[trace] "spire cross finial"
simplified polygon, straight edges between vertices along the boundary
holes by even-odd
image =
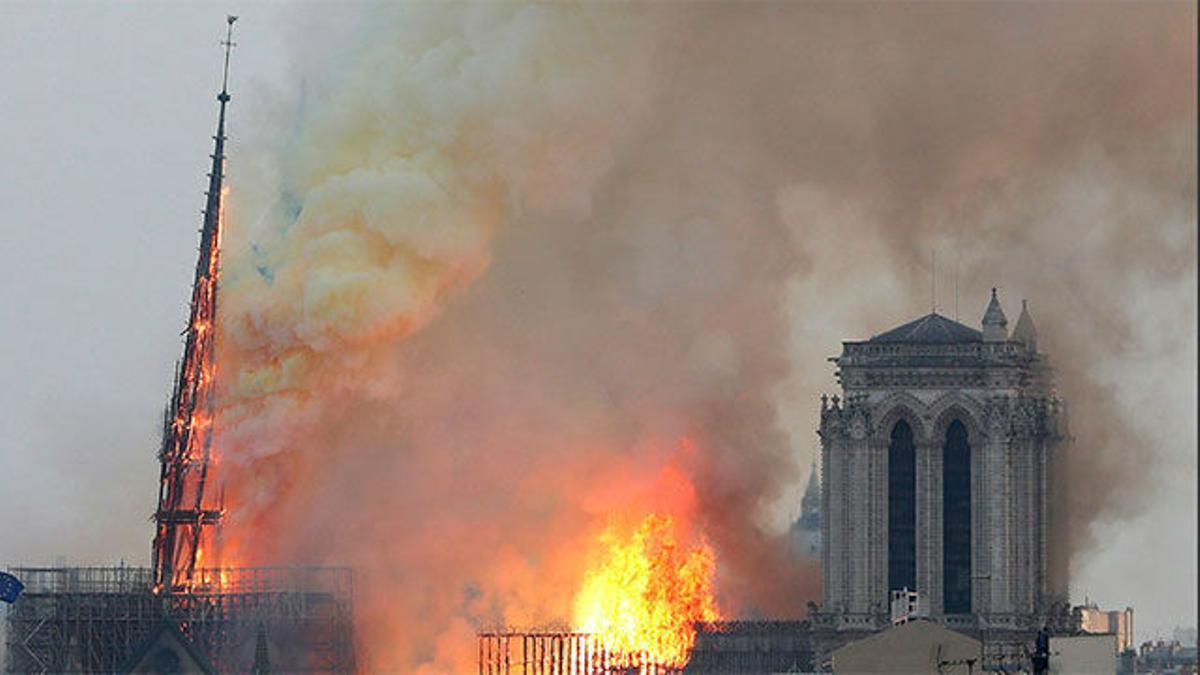
[[[232,15],[227,15],[227,36],[220,44],[225,47],[225,51],[221,99],[228,100],[227,86],[231,48],[237,45],[231,39],[233,25],[239,17]]]

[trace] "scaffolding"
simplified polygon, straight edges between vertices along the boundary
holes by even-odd
[[[272,667],[282,672],[309,673],[347,673],[355,670],[352,622],[353,582],[350,569],[305,567],[198,569],[196,583],[187,593],[153,594],[153,569],[120,566],[77,568],[20,568],[8,570],[24,582],[26,590],[8,612],[6,632],[6,673],[117,673],[135,651],[163,621],[175,623],[220,672],[247,672],[253,662],[257,630],[263,628],[270,646]]]
[[[591,634],[563,631],[540,632],[485,632],[478,635],[479,675],[680,675],[683,671],[677,668],[658,664],[646,653],[623,656],[606,651]]]
[[[687,664],[683,667],[658,665],[646,654],[635,655],[630,658],[617,658],[605,651],[591,634],[567,631],[505,631],[483,632],[478,635],[478,675],[672,675],[714,673],[802,672],[810,669],[813,658],[812,641],[808,623],[804,621],[723,621],[697,624],[696,641]]]
[[[809,622],[801,620],[732,620],[698,624],[697,639],[685,673],[786,673],[811,671],[814,658],[813,640]]]

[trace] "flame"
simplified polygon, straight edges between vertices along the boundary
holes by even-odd
[[[681,548],[676,541],[677,524],[672,516],[653,514],[645,517],[630,535],[611,524],[599,538],[604,550],[594,566],[586,572],[582,588],[575,601],[575,621],[578,629],[594,635],[601,646],[624,667],[653,664],[661,667],[680,668],[685,667],[696,638],[695,622],[719,620],[719,611],[713,594],[714,553],[703,539],[692,548]]]
[[[205,547],[198,547],[196,552],[195,565],[195,572],[190,579],[184,580],[189,586],[190,591],[195,592],[201,588],[206,582],[202,575],[204,560]]]
[[[160,512],[185,512],[194,520],[164,525],[160,519],[155,539],[155,592],[185,590],[193,593],[223,583],[223,579],[204,568],[206,561],[220,562],[221,551],[212,547],[212,514],[222,513],[225,505],[213,503],[211,486],[219,482],[220,476],[208,472],[218,456],[214,448],[216,383],[215,347],[217,287],[220,268],[220,239],[224,224],[228,186],[224,186],[219,197],[217,220],[205,268],[198,271],[193,293],[188,337],[172,403],[174,414],[164,444],[164,473],[159,506]]]

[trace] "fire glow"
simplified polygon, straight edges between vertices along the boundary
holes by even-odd
[[[200,585],[208,585],[212,580],[202,581],[198,573],[205,563],[206,553],[214,544],[210,526],[219,522],[224,510],[223,499],[215,504],[206,485],[216,477],[208,474],[215,455],[214,446],[216,403],[215,327],[220,266],[220,240],[229,188],[221,185],[222,167],[223,111],[210,189],[216,191],[216,200],[210,199],[201,241],[201,254],[197,267],[183,357],[180,362],[172,398],[165,412],[159,502],[156,533],[153,549],[155,575],[154,592],[195,592]]]
[[[720,620],[714,589],[715,555],[696,519],[697,493],[687,470],[698,449],[693,438],[682,437],[667,452],[664,463],[644,481],[634,477],[647,475],[644,466],[626,466],[616,472],[626,478],[604,483],[631,486],[596,504],[605,515],[605,525],[596,538],[572,606],[574,629],[591,636],[614,668],[634,668],[681,669],[686,665],[696,639],[696,623]]]
[[[652,514],[643,519],[631,533],[611,524],[600,537],[604,551],[588,570],[575,601],[575,624],[579,630],[592,635],[619,667],[635,667],[648,664],[671,668],[681,668],[686,665],[696,638],[695,623],[719,620],[720,616],[713,592],[714,553],[702,537],[694,546],[681,546],[676,533],[679,523],[671,516]]]

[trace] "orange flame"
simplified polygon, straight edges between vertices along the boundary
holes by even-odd
[[[601,646],[625,668],[650,663],[661,667],[681,668],[686,665],[696,638],[695,622],[719,620],[719,612],[713,593],[714,554],[705,541],[684,550],[676,542],[674,518],[652,514],[642,520],[632,535],[624,535],[611,525],[600,535],[604,553],[587,573],[575,603],[575,619],[578,629],[594,635]]]

